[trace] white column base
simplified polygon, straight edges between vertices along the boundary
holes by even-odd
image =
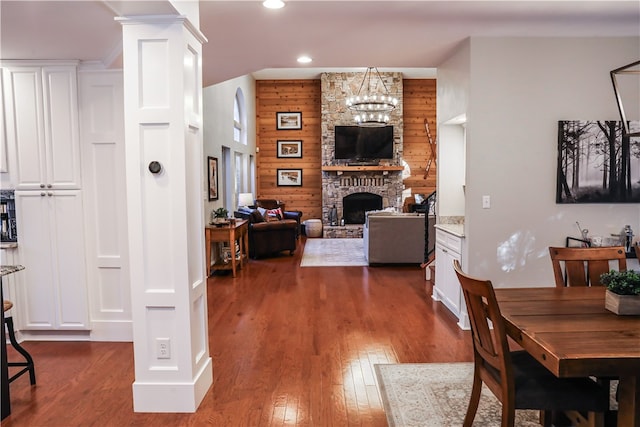
[[[186,383],[152,383],[136,381],[133,384],[133,398],[134,412],[179,413],[191,413],[195,412],[212,384],[213,372],[212,361],[209,357],[200,372],[198,372],[194,381]]]

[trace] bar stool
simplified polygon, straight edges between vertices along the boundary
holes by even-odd
[[[31,385],[36,385],[35,369],[33,360],[31,356],[16,340],[13,322],[11,314],[7,314],[7,311],[13,307],[13,302],[4,299],[3,304],[3,310],[5,314],[4,320],[7,327],[10,342],[14,349],[18,352],[25,358],[25,362],[9,362],[6,364],[10,367],[22,367],[24,368],[9,378],[9,383],[10,383],[28,371]]]

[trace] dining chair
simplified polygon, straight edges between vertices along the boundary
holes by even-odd
[[[604,426],[604,413],[609,407],[608,390],[589,378],[558,378],[554,375],[524,350],[510,351],[504,323],[491,281],[473,278],[464,273],[459,262],[454,259],[454,268],[462,288],[470,320],[474,354],[474,372],[471,396],[463,426],[471,427],[480,401],[483,382],[502,404],[501,427],[514,427],[516,409],[541,410],[541,423],[546,426],[551,426],[552,412],[575,411],[590,412],[591,426]]]
[[[626,255],[623,246],[616,246],[614,247],[582,247],[578,248],[568,247],[549,247],[549,251],[553,267],[555,281],[556,287],[575,286],[602,286],[600,279],[601,274],[609,272],[611,269],[610,261],[617,262],[617,268],[621,271],[626,270]]]

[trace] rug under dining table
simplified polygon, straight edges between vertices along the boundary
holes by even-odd
[[[470,396],[473,374],[473,363],[428,363],[424,364],[374,364],[379,388],[389,427],[458,427],[462,426]],[[474,427],[495,427],[500,425],[501,413],[501,404],[486,386],[483,386],[482,396],[474,422]],[[516,410],[516,427],[539,427],[539,411],[529,410]]]

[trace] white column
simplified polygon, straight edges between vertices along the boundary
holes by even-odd
[[[208,348],[206,285],[204,261],[204,226],[201,176],[203,168],[201,45],[207,39],[183,16],[139,16],[118,19],[123,27],[125,139],[129,249],[135,367],[135,380],[133,384],[134,412],[194,412],[212,383],[213,373]],[[152,162],[158,162],[162,168],[159,173],[152,173],[149,167]]]

